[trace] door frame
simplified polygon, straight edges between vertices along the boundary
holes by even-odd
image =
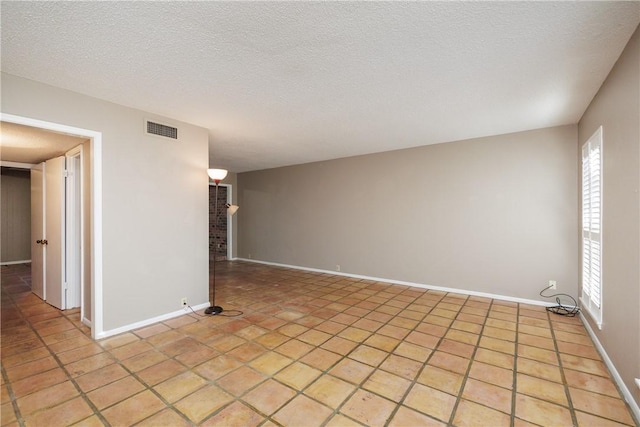
[[[102,133],[100,132],[27,117],[0,113],[0,121],[24,125],[86,138],[91,141],[90,148],[91,168],[90,172],[91,182],[91,192],[90,213],[92,221],[91,234],[91,310],[92,318],[90,323],[92,338],[96,339],[103,334],[103,253],[102,214],[103,210],[102,203]]]
[[[67,291],[65,301],[65,308],[80,306],[80,318],[85,322],[84,285],[85,264],[84,231],[84,172],[83,168],[84,152],[83,144],[73,148],[65,153],[65,167],[66,171],[65,182],[65,218],[64,223],[65,245],[65,281],[67,285]],[[69,276],[78,272],[78,277]],[[79,165],[73,164],[76,158]]]

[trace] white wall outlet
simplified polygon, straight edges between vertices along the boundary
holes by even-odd
[[[184,308],[185,307],[188,305],[187,302],[187,298],[185,297],[184,296],[181,300],[181,304]]]
[[[635,378],[635,382],[639,389],[640,389],[640,378]]]
[[[557,284],[555,280],[549,280],[548,284],[549,288],[553,290],[557,289]]]
[[[336,271],[340,272],[341,270],[341,266],[338,264],[336,264],[335,269]]]
[[[252,259],[252,254],[250,253],[248,253],[248,259]]]

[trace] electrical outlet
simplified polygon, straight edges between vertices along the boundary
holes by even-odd
[[[635,382],[639,389],[640,389],[640,378],[635,378]]]
[[[252,254],[250,253],[248,253],[248,259],[252,259]]]
[[[338,264],[336,264],[335,269],[338,273],[339,272],[341,271],[341,266]]]
[[[549,280],[548,284],[549,288],[553,290],[557,289],[557,284],[555,280]]]
[[[181,299],[181,303],[183,307],[185,307],[189,304],[187,304],[187,299],[188,298],[184,297]]]

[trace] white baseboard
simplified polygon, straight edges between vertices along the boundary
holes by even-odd
[[[460,294],[495,299],[499,300],[547,307],[555,305],[555,303],[527,299],[494,294],[461,289],[436,286],[411,282],[361,275],[347,273],[292,265],[257,260],[253,259],[235,258],[236,260],[275,266],[334,275],[393,284],[408,286],[426,289]]]
[[[82,322],[84,325],[89,327],[90,328],[92,327],[92,323],[91,320],[87,319],[88,318],[84,318],[83,317]]]
[[[31,263],[31,262],[30,258],[29,260],[11,261],[4,262],[0,262],[0,265],[11,265],[20,264]]]
[[[186,314],[192,313],[191,311],[185,308],[162,315],[152,318],[137,322],[117,328],[105,331],[98,334],[95,338],[96,340],[105,338],[126,332],[156,323],[160,322]],[[209,301],[192,307],[194,311],[206,308],[210,306]]]
[[[615,366],[597,337],[594,331],[582,312],[580,314],[580,318],[596,347],[616,383],[634,415],[636,422],[640,423],[640,407],[634,398],[632,394],[615,367]]]

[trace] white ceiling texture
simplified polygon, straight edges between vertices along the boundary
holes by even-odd
[[[640,21],[640,2],[206,2],[2,2],[2,71],[208,128],[211,165],[240,172],[574,123],[578,121]]]

